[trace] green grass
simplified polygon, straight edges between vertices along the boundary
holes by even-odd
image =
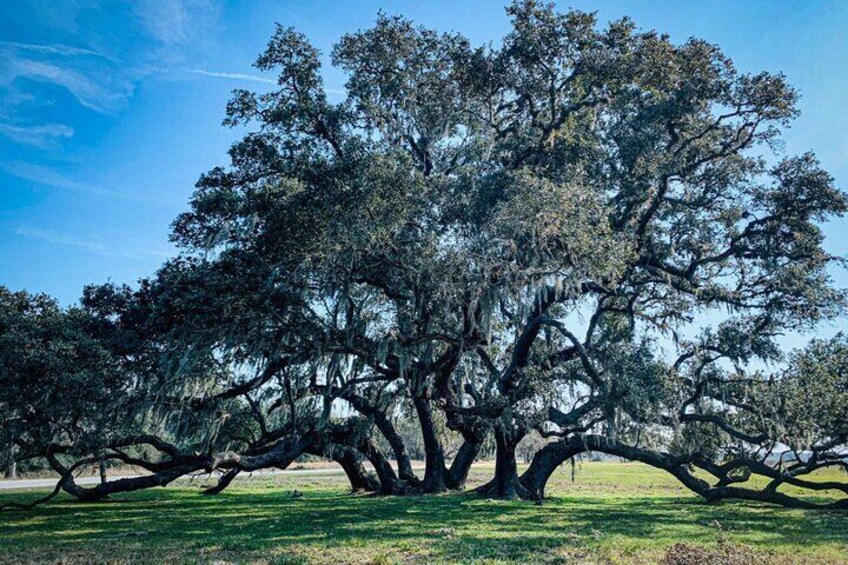
[[[0,562],[135,562],[204,563],[221,562],[295,564],[318,563],[525,563],[656,563],[677,541],[713,547],[718,543],[746,546],[766,563],[848,563],[848,517],[845,513],[795,510],[748,503],[705,504],[663,473],[640,464],[584,463],[572,484],[569,467],[557,472],[549,486],[550,499],[540,506],[531,503],[487,500],[468,493],[425,497],[383,497],[347,494],[343,476],[272,477],[239,480],[217,498],[198,495],[198,482],[118,496],[106,503],[79,504],[64,496],[32,511],[0,514]],[[0,500],[34,498],[32,491],[1,496]],[[471,484],[484,480],[491,471],[477,469]]]

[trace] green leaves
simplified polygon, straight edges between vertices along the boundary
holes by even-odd
[[[611,281],[623,269],[628,259],[628,240],[614,235],[602,194],[578,183],[558,183],[523,170],[495,181],[503,185],[502,194],[485,226],[484,236],[493,253],[491,260],[502,264],[501,269],[514,264],[521,276],[541,282],[545,277],[565,279],[572,284],[585,280]]]
[[[848,338],[841,333],[828,340],[815,340],[807,347],[794,355],[787,370],[780,380],[779,386],[786,442],[796,449],[803,450],[822,445],[839,446],[848,441],[848,358]]]
[[[120,409],[127,399],[126,393],[128,385],[115,359],[93,331],[93,320],[81,309],[62,310],[53,300],[41,295],[32,296],[24,292],[13,293],[0,286],[0,416],[5,440],[42,445],[52,443],[97,442],[114,432]]]

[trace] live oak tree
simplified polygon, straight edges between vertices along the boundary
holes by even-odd
[[[0,287],[0,373],[2,380],[0,403],[3,407],[3,445],[13,442],[24,445],[51,443],[57,435],[74,434],[83,442],[98,443],[104,435],[111,433],[112,426],[108,416],[111,397],[124,386],[125,381],[107,351],[98,340],[91,336],[86,327],[89,320],[80,309],[63,310],[48,296],[16,292]]]
[[[92,320],[82,308],[63,309],[47,296],[16,292],[0,287],[0,427],[0,440],[4,446],[11,446],[6,466],[13,470],[17,459],[25,460],[34,456],[45,456],[56,462],[62,450],[58,445],[71,443],[87,454],[99,454],[106,442],[123,428],[122,408],[130,397],[127,380],[107,348],[91,331]],[[98,462],[96,457],[85,462]],[[85,463],[76,462],[74,469]]]
[[[101,315],[121,327],[145,327],[136,346],[144,367],[121,366],[152,377],[167,439],[146,437],[165,457],[123,456],[169,478],[185,465],[223,471],[217,493],[241,470],[286,466],[303,453],[328,457],[343,465],[353,487],[401,495],[460,488],[485,441],[495,441],[495,476],[479,490],[487,496],[541,498],[550,474],[564,461],[594,450],[661,467],[706,499],[743,498],[799,506],[816,504],[781,492],[781,485],[848,492],[844,483],[816,483],[803,477],[822,467],[846,467],[844,338],[816,343],[784,362],[777,339],[788,330],[806,330],[843,312],[844,302],[827,271],[838,260],[824,251],[821,223],[848,210],[848,202],[812,154],[782,156],[780,134],[796,115],[796,94],[781,75],[742,73],[718,47],[695,38],[676,46],[667,36],[638,30],[628,18],[599,28],[595,16],[526,0],[507,7],[513,28],[498,45],[475,47],[460,34],[431,31],[400,17],[379,16],[374,27],[341,37],[330,58],[347,77],[344,96],[330,95],[322,83],[321,55],[302,34],[280,26],[255,65],[279,78],[268,92],[235,91],[224,123],[250,131],[230,149],[230,163],[201,177],[189,210],[174,222],[173,237],[183,252],[137,293],[113,289],[98,294],[101,305],[126,292],[127,309]],[[415,474],[397,419],[411,415],[420,430],[427,467],[422,477]],[[547,439],[523,475],[517,474],[516,447],[530,433]],[[462,440],[449,463],[444,426]],[[742,483],[754,473],[770,479],[763,490]]]
[[[494,433],[498,448],[496,477],[483,491],[502,496],[540,496],[545,474],[517,477],[514,450],[521,438],[534,428],[567,441],[591,431],[626,444],[651,435],[663,437],[686,460],[701,442],[687,436],[725,434],[712,457],[726,457],[729,449],[753,449],[759,436],[742,432],[744,399],[761,383],[744,368],[754,360],[772,360],[778,352],[773,341],[786,327],[808,326],[839,311],[840,298],[830,286],[818,222],[845,210],[845,199],[811,155],[787,158],[770,166],[761,154],[778,145],[780,129],[795,115],[795,93],[779,75],[740,73],[717,47],[694,39],[678,47],[654,32],[641,33],[626,19],[600,32],[592,15],[575,12],[560,15],[547,5],[522,1],[508,8],[514,27],[499,47],[472,48],[463,37],[419,28],[402,18],[381,16],[373,28],[343,37],[333,52],[333,62],[348,73],[346,99],[331,103],[322,85],[318,52],[298,33],[280,27],[256,66],[279,73],[279,88],[266,94],[238,91],[229,107],[227,123],[259,126],[232,149],[232,167],[213,170],[200,181],[191,212],[178,219],[174,236],[189,249],[215,253],[215,262],[244,261],[263,270],[254,294],[290,293],[304,300],[300,306],[282,305],[287,316],[299,308],[311,320],[328,367],[319,378],[322,393],[355,398],[354,409],[373,421],[386,418],[400,398],[416,407],[427,450],[426,487],[436,490],[452,484],[431,424],[434,405],[444,411],[449,426],[464,435],[471,454],[486,433]],[[337,356],[356,367],[352,378],[335,368]],[[715,322],[699,335],[693,327],[706,316]]]
[[[143,281],[138,291],[112,285],[86,288],[80,307],[61,309],[49,298],[5,291],[0,294],[2,338],[0,342],[3,428],[4,445],[12,445],[12,456],[20,460],[42,459],[62,477],[48,498],[63,490],[84,501],[100,500],[114,493],[161,486],[187,474],[222,470],[221,483],[208,492],[220,492],[239,471],[286,465],[305,452],[337,459],[360,488],[376,489],[357,452],[322,444],[305,414],[301,426],[311,430],[311,442],[290,441],[291,413],[255,420],[256,405],[240,397],[240,388],[226,389],[240,365],[240,353],[229,348],[219,333],[212,342],[210,321],[222,314],[211,301],[197,293],[212,291],[213,280],[208,277],[199,285],[200,271],[192,271],[177,261],[164,267],[154,281]],[[110,481],[89,488],[76,484],[75,475],[82,466],[112,462],[138,467],[147,472],[141,476]],[[202,321],[206,326],[196,330],[194,324]]]

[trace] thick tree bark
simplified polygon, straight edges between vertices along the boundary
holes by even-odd
[[[88,488],[82,487],[76,484],[72,475],[64,473],[65,469],[58,462],[50,461],[54,468],[61,471],[64,477],[61,481],[61,488],[69,494],[84,502],[93,502],[102,500],[112,494],[126,492],[130,492],[158,486],[164,486],[184,475],[204,469],[203,463],[187,461],[179,463],[167,469],[149,475],[120,479]]]
[[[389,444],[395,457],[398,469],[398,477],[411,485],[417,485],[421,482],[412,469],[411,461],[408,455],[403,439],[386,413],[369,399],[350,390],[333,389],[338,391],[339,396],[350,403],[357,412],[372,420],[380,432]]]
[[[275,443],[262,452],[245,454],[226,452],[213,455],[182,455],[167,446],[172,459],[153,464],[144,464],[125,455],[112,457],[142,465],[153,472],[149,475],[119,479],[86,488],[76,484],[72,475],[64,465],[51,453],[46,454],[49,463],[63,477],[59,483],[64,491],[82,501],[87,502],[99,501],[112,494],[126,492],[167,485],[182,476],[202,470],[210,472],[214,469],[249,471],[273,467],[285,469],[314,443],[314,437],[288,437]],[[98,461],[90,459],[88,465]]]
[[[364,491],[375,492],[379,490],[381,486],[379,481],[370,473],[364,467],[362,461],[363,457],[361,453],[354,449],[347,447],[337,446],[338,452],[334,458],[335,461],[341,465],[349,480],[352,491]]]
[[[455,490],[463,489],[465,485],[471,466],[474,463],[482,445],[482,441],[475,441],[466,439],[460,447],[452,463],[448,473],[449,482],[448,487]]]
[[[513,499],[517,498],[526,499],[537,499],[533,492],[524,487],[518,476],[515,450],[523,434],[510,430],[505,430],[503,426],[497,425],[494,431],[496,446],[496,459],[495,476],[490,482],[478,488],[477,492],[487,497]]]
[[[104,484],[108,482],[107,471],[106,460],[101,459],[98,464],[99,475],[101,484]]]
[[[295,436],[284,438],[265,448],[260,452],[255,452],[244,454],[229,452],[225,452],[214,455],[210,460],[208,468],[230,469],[237,468],[243,471],[252,471],[269,468],[285,469],[316,442],[316,432],[312,432],[303,436]]]
[[[341,466],[349,480],[352,491],[366,491],[375,492],[380,491],[381,487],[379,480],[366,470],[363,464],[364,455],[358,450],[349,446],[334,443],[329,445],[311,448],[306,451],[314,455],[331,459]]]
[[[406,451],[405,445],[402,438],[384,412],[380,410],[375,410],[373,416],[375,424],[387,441],[391,447],[397,463],[398,471],[398,477],[412,485],[417,485],[420,481],[413,471],[410,459]]]
[[[383,494],[408,494],[412,492],[410,485],[399,479],[391,463],[377,446],[370,438],[362,439],[360,447],[363,453],[372,464],[377,474],[380,484],[380,492]]]
[[[492,429],[492,425],[489,420],[476,416],[470,416],[461,414],[450,405],[445,407],[447,420],[446,425],[453,431],[461,434],[464,440],[455,457],[448,472],[449,480],[450,489],[460,489],[464,488],[470,469]]]
[[[848,498],[826,503],[820,503],[802,499],[782,493],[768,487],[758,490],[751,488],[722,485],[714,486],[690,473],[690,465],[699,463],[691,457],[674,455],[659,451],[654,451],[628,445],[604,436],[590,434],[569,438],[548,445],[537,453],[530,467],[522,476],[522,482],[525,488],[539,496],[543,495],[546,482],[557,466],[580,453],[592,451],[618,456],[633,461],[638,461],[666,471],[679,480],[683,485],[709,502],[715,502],[727,499],[748,500],[799,508],[823,508],[848,509]],[[757,469],[768,476],[776,471],[764,467]],[[713,465],[702,465],[703,469]],[[757,461],[752,461],[753,466],[757,465]]]
[[[437,493],[444,492],[448,487],[448,480],[443,447],[437,433],[432,411],[432,407],[429,400],[421,397],[414,397],[413,401],[419,421],[422,433],[425,452],[425,475],[420,487],[421,493]]]

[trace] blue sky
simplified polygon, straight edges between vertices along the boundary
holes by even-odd
[[[52,294],[66,305],[76,301],[84,284],[109,280],[130,283],[153,272],[174,251],[168,242],[169,223],[186,207],[194,182],[203,171],[226,162],[226,149],[239,133],[220,126],[230,91],[235,88],[268,89],[273,77],[261,75],[250,65],[272,34],[275,21],[305,32],[326,55],[339,35],[370,25],[379,10],[401,13],[433,28],[462,31],[476,44],[500,39],[509,25],[501,2],[464,0],[438,1],[137,0],[122,2],[91,0],[0,0],[0,139],[0,285]],[[842,187],[848,187],[848,33],[848,2],[744,1],[655,2],[571,1],[560,6],[597,11],[602,22],[630,14],[640,27],[668,32],[676,42],[695,35],[721,45],[743,71],[783,71],[801,93],[802,114],[785,136],[787,154],[814,150]],[[848,256],[848,222],[841,220],[827,227],[829,251]],[[342,89],[344,78],[328,68],[325,81],[330,89]],[[834,273],[841,284],[848,285],[846,273]]]

